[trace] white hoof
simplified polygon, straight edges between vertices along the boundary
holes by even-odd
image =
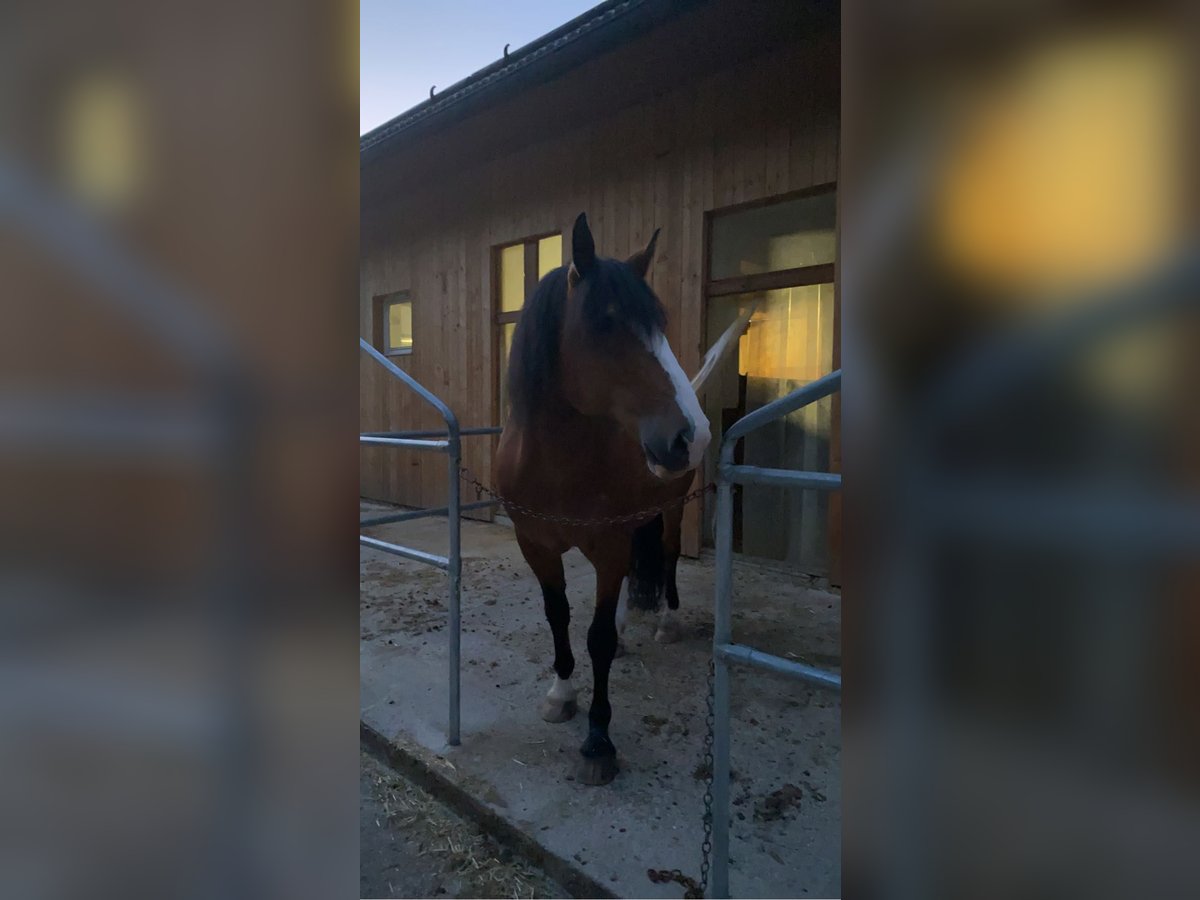
[[[679,641],[682,636],[682,630],[674,616],[671,610],[667,609],[663,613],[655,634],[655,640],[660,643],[667,644]]]
[[[577,706],[575,701],[558,702],[547,698],[542,703],[540,710],[541,719],[549,723],[556,724],[566,722],[573,718],[577,710]]]
[[[543,720],[552,723],[561,723],[570,720],[575,714],[577,708],[576,697],[576,690],[569,679],[563,680],[556,675],[553,684],[541,705],[540,713]]]

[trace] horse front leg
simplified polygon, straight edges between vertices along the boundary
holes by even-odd
[[[609,674],[618,643],[616,616],[622,584],[629,567],[629,540],[610,542],[614,545],[595,553],[592,560],[597,572],[597,597],[593,620],[588,632],[588,650],[592,663],[594,682],[593,696],[589,714],[589,731],[580,751],[583,758],[578,778],[585,784],[602,785],[611,782],[618,771],[615,747],[609,735],[612,712],[609,696]]]
[[[523,554],[538,580],[543,594],[544,612],[552,633],[554,652],[554,680],[540,708],[540,716],[548,723],[561,723],[570,720],[576,712],[576,690],[571,680],[575,664],[569,637],[570,610],[565,591],[565,579],[561,553],[534,542],[518,533],[518,543]]]

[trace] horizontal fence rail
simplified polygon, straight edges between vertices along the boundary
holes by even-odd
[[[369,537],[360,535],[360,545],[366,546],[404,558],[434,566],[444,570],[449,570],[450,558],[406,547]]]
[[[716,651],[717,655],[729,662],[744,664],[840,693],[841,689],[841,680],[839,676],[822,669],[789,660],[742,645],[731,643],[721,645]]]
[[[426,449],[447,450],[450,445],[450,441],[405,438],[381,437],[362,435],[359,442],[364,445],[377,445],[403,447],[419,449]]]
[[[724,475],[731,483],[769,485],[831,491],[841,489],[841,475],[834,473],[806,472],[741,465],[731,465],[724,468]]]
[[[491,499],[465,504],[460,503],[461,437],[500,434],[501,428],[492,426],[462,429],[448,405],[400,368],[364,339],[360,338],[360,348],[379,364],[393,377],[404,384],[438,412],[445,423],[445,430],[379,431],[360,434],[360,445],[440,452],[448,455],[448,497],[446,506],[373,516],[360,520],[360,529],[445,514],[448,518],[449,548],[447,555],[443,556],[360,534],[360,545],[441,569],[447,573],[449,690],[448,743],[452,746],[460,745],[461,643],[461,514],[465,511],[481,509],[496,505],[498,501]]]
[[[371,527],[418,519],[433,516],[449,514],[450,510],[448,506],[413,510],[368,518],[360,521],[360,528]],[[498,505],[499,501],[494,499],[490,499],[459,505],[460,512],[472,511]]]
[[[445,431],[431,430],[412,430],[408,431],[389,431],[367,432],[362,433],[359,437],[421,438],[449,438],[449,433]],[[460,436],[470,436],[500,434],[503,429],[499,426],[485,426],[458,430]]]

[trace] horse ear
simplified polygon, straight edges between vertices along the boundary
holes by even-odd
[[[661,229],[656,229],[645,249],[628,258],[627,263],[641,278],[645,279],[654,255],[657,239]]]
[[[574,224],[572,239],[572,267],[580,277],[587,275],[595,263],[595,247],[594,240],[588,225],[585,213],[580,213]]]

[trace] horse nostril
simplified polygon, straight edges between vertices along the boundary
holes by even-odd
[[[684,471],[688,466],[695,433],[690,425],[673,432],[665,431],[656,433],[648,424],[642,435],[642,446],[648,462],[665,470],[676,473]]]

